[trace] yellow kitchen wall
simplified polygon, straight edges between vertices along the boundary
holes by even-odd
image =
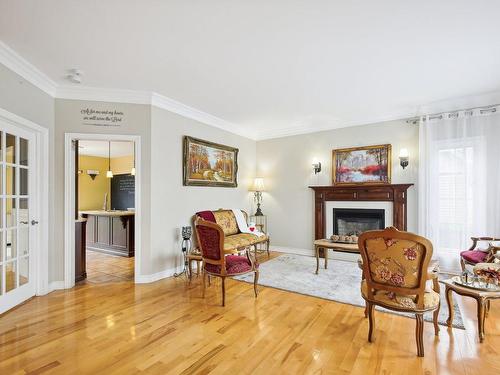
[[[83,173],[79,174],[79,200],[78,202],[79,210],[101,210],[103,207],[105,193],[108,193],[108,203],[110,200],[110,180],[106,176],[106,172],[108,168],[108,158],[81,155],[79,158],[79,170],[83,171]],[[87,170],[98,170],[100,174],[93,179],[87,174]]]
[[[79,210],[103,210],[104,194],[108,192],[108,208],[111,201],[110,190],[111,185],[110,180],[105,176],[108,169],[108,158],[81,155],[79,158],[79,170],[84,171],[79,176],[79,203],[78,201]],[[129,174],[133,166],[133,155],[121,157],[111,158],[111,169],[114,174]],[[99,170],[99,174],[94,180],[87,174],[87,170]]]

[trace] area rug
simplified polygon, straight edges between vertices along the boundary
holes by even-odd
[[[365,305],[360,293],[361,271],[355,262],[335,260],[329,260],[328,269],[324,269],[323,259],[321,259],[319,274],[315,275],[316,265],[315,257],[290,254],[285,254],[260,264],[259,285],[265,286],[348,304],[364,307]],[[441,291],[441,307],[438,319],[439,324],[446,325],[446,320],[448,316],[448,310],[443,287]],[[465,329],[459,306],[454,302],[455,313],[453,327]],[[233,278],[241,281],[253,283],[253,274],[245,274]],[[413,318],[415,315],[387,310],[376,306],[377,310]],[[425,313],[424,320],[432,322],[432,313]]]

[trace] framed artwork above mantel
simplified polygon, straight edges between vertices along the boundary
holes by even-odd
[[[378,145],[348,148],[336,149],[332,151],[332,185],[363,185],[368,184],[372,185],[379,184],[391,184],[391,144],[384,144]]]
[[[237,178],[238,166],[237,159],[239,150],[236,148],[199,139],[188,136],[184,136],[183,147],[183,185],[188,186],[207,186],[230,187],[237,187]]]

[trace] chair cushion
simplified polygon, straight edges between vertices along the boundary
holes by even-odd
[[[463,251],[459,254],[463,259],[471,263],[477,264],[483,262],[486,258],[488,254],[482,251],[469,250],[467,251]]]
[[[266,236],[262,236],[260,237],[253,234],[241,233],[225,237],[224,244],[224,251],[228,251],[249,246],[256,243],[265,241],[269,238]]]
[[[217,211],[212,211],[215,218],[216,223],[221,227],[223,231],[225,236],[233,235],[239,233],[239,230],[235,216],[231,210],[221,210]]]
[[[252,269],[251,264],[246,256],[229,255],[225,257],[226,265],[226,273],[229,275],[242,273],[251,271]],[[204,268],[209,272],[217,274],[221,274],[221,268],[219,265],[215,265],[206,263]],[[256,268],[258,268],[258,264],[255,264]]]
[[[417,310],[417,306],[414,301],[415,296],[399,295],[392,292],[382,290],[378,290],[374,295],[374,301],[382,304],[388,307],[395,307],[399,309]],[[439,304],[440,300],[440,297],[438,293],[432,290],[424,292],[424,309],[427,310],[436,308]],[[366,280],[362,280],[361,290],[363,298],[368,299],[368,294]]]

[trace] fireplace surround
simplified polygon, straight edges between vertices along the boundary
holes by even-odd
[[[315,231],[315,239],[321,239],[325,238],[326,228],[326,213],[325,202],[330,201],[369,201],[392,202],[393,208],[393,216],[392,225],[400,230],[407,230],[407,190],[414,184],[390,184],[382,185],[378,185],[363,185],[341,186],[310,186],[314,191],[315,199],[314,209]]]

